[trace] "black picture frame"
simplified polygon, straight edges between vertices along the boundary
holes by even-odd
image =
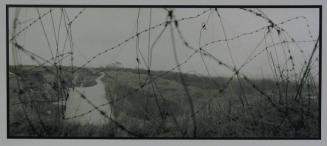
[[[164,139],[171,140],[321,140],[321,97],[322,72],[322,19],[322,5],[45,5],[23,4],[7,4],[6,7],[6,57],[6,71],[7,77],[6,81],[7,85],[7,91],[8,95],[6,99],[7,99],[7,138],[10,139],[100,139],[117,140],[121,139],[152,140],[160,140]],[[10,107],[9,100],[9,53],[9,9],[14,7],[22,7],[26,8],[30,7],[47,8],[295,8],[312,8],[319,9],[319,104],[319,133],[319,137],[315,138],[301,137],[294,138],[276,137],[269,137],[271,138],[263,137],[219,137],[215,138],[209,137],[191,138],[179,137],[52,137],[18,136],[10,136],[9,133],[10,129],[9,124],[9,105]]]

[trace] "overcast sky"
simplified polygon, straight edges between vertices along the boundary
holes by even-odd
[[[99,53],[116,45],[136,34],[137,30],[141,31],[148,28],[151,14],[151,25],[153,26],[167,20],[167,11],[160,8],[141,8],[140,13],[138,8],[87,8],[76,20],[72,25],[72,31],[74,46],[74,65],[80,66]],[[201,46],[212,41],[224,39],[224,31],[222,28],[222,23],[225,29],[225,33],[228,38],[244,33],[253,31],[269,24],[266,20],[240,9],[232,8],[224,9],[218,9],[221,17],[221,21],[214,9],[209,10],[209,11],[197,18],[183,21],[179,23],[179,27],[186,40],[197,49]],[[285,20],[299,16],[303,16],[308,19],[299,18],[278,26],[284,29],[297,41],[312,41],[293,44],[288,44],[294,61],[297,72],[303,65],[304,60],[308,58],[313,49],[315,43],[312,39],[317,39],[319,31],[319,10],[311,8],[304,9],[300,8],[266,8],[260,10],[274,22],[278,23]],[[204,48],[213,55],[229,65],[239,67],[245,62],[254,50],[253,56],[264,49],[266,45],[272,44],[280,41],[276,30],[266,36],[266,40],[255,49],[258,44],[264,37],[265,29],[258,32],[227,42],[216,43]],[[131,39],[127,43],[96,58],[86,66],[91,67],[104,66],[116,62],[120,62],[124,67],[133,68],[137,68],[136,55],[136,39]],[[170,27],[168,27],[153,48],[151,69],[156,70],[168,70],[176,66],[172,45]],[[51,54],[40,22],[37,22],[17,37],[17,41],[25,48],[44,58],[51,58]],[[45,30],[49,40],[51,50],[55,52],[57,48],[54,32],[59,33],[58,48],[61,52],[63,50],[66,37],[66,30],[64,25],[64,21],[61,16],[61,10],[58,8],[51,12],[54,24],[52,25],[51,15],[47,15],[42,18]],[[262,53],[244,67],[241,71],[251,77],[272,77],[273,73],[269,66],[269,59],[266,53]],[[195,54],[187,63],[181,67],[184,72],[208,75],[204,63],[199,54]],[[227,76],[231,75],[231,71],[219,65],[213,60],[205,57],[204,61],[211,75],[216,76]],[[38,14],[36,8],[22,8],[18,17],[21,22],[28,21],[15,30],[18,32],[30,23],[28,20],[37,18]],[[174,28],[174,36],[176,43],[177,52],[179,61],[183,62],[193,51],[185,47]],[[174,14],[177,19],[186,17],[195,16],[207,9],[191,8],[174,8]],[[141,67],[147,64],[148,52],[149,32],[144,32],[139,37],[139,47],[147,62],[141,61]],[[281,62],[285,62],[285,51],[287,46],[277,45],[278,46],[269,48],[275,60]],[[164,26],[160,26],[150,31],[150,44],[152,44]],[[82,8],[66,8],[70,21]],[[10,24],[9,29],[11,34],[13,30],[13,20],[15,12],[15,8],[10,8],[9,12]],[[22,53],[21,58],[22,64],[38,64]],[[39,12],[42,14],[48,11],[48,8],[39,8]],[[11,64],[13,64],[11,47],[10,45],[9,59]],[[66,58],[63,62],[64,65],[70,65],[70,58]],[[69,44],[66,44],[65,52],[70,51]],[[203,24],[206,24],[206,30],[201,30]],[[138,28],[137,27],[138,11],[139,13]],[[317,74],[318,68],[313,71]],[[300,48],[304,51],[302,55]],[[319,56],[317,51],[315,56]],[[53,25],[56,27],[53,31]],[[290,69],[291,63],[288,63]]]

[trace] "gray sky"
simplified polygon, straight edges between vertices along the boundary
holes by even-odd
[[[85,63],[95,55],[118,44],[131,36],[135,35],[137,30],[137,24],[138,8],[87,8],[72,25],[72,30],[74,46],[74,65],[79,66]],[[297,41],[311,40],[307,25],[308,23],[313,39],[318,38],[319,24],[319,13],[318,9],[284,9],[266,8],[261,10],[276,23],[299,16],[305,16],[307,19],[300,18],[279,26],[284,29]],[[221,21],[213,9],[197,18],[180,22],[179,27],[186,39],[193,47],[197,48],[211,41],[224,39],[224,32],[222,28]],[[226,42],[212,44],[205,48],[209,52],[230,66],[235,65],[237,68],[243,64],[259,42],[263,39],[265,30],[262,30],[257,33],[229,41],[230,53]],[[238,9],[218,9],[228,38],[269,25],[266,21],[248,12]],[[132,39],[123,45],[96,58],[86,66],[93,67],[104,66],[115,62],[116,61],[121,62],[124,67],[133,68],[137,68],[136,55],[136,39]],[[154,47],[153,52],[151,69],[156,70],[167,70],[173,68],[175,65],[174,55],[172,47],[170,28],[168,27]],[[47,42],[40,22],[37,22],[26,31],[17,37],[17,41],[27,49],[44,58],[51,58],[51,54],[48,48]],[[267,53],[262,53],[244,67],[241,71],[251,77],[271,77],[273,74],[270,68]],[[288,44],[294,61],[296,70],[299,71],[303,65],[304,59],[308,59],[315,42],[304,42],[306,43]],[[197,54],[191,58],[189,62],[182,66],[182,70],[185,72],[208,75],[200,55]],[[208,58],[203,58],[212,76],[227,76],[231,75],[231,71],[219,65],[215,61]],[[42,18],[48,37],[53,53],[57,48],[50,14]],[[182,62],[193,52],[184,46],[175,30],[174,35],[176,43],[179,61]],[[175,8],[174,15],[178,18],[194,16],[207,9],[187,8]],[[167,14],[166,10],[158,8],[152,8],[151,24],[155,25],[165,21]],[[138,31],[141,31],[148,28],[150,12],[150,8],[142,8],[140,11]],[[146,59],[148,56],[148,49],[149,33],[147,32],[140,35],[139,42],[139,48]],[[37,18],[38,14],[36,8],[23,8],[19,16],[20,21]],[[278,45],[279,46],[269,48],[275,60],[281,62],[285,62],[285,58],[284,51],[286,46]],[[279,42],[279,37],[275,31],[265,37],[268,42],[264,42],[253,52],[256,54],[265,48],[265,43],[270,44]],[[60,26],[58,49],[62,51],[66,37],[66,32],[63,20]],[[52,14],[57,34],[58,32],[61,13],[60,9],[55,9]],[[153,43],[156,37],[163,28],[163,25],[151,31],[150,38],[150,42]],[[21,62],[24,64],[37,64],[27,56],[21,53]],[[71,20],[82,8],[67,9],[66,9]],[[15,8],[11,8],[9,12],[10,20],[10,33],[11,35],[13,25],[12,21],[14,16]],[[13,64],[11,45],[9,54],[10,64]],[[49,10],[48,8],[38,8],[41,14]],[[70,58],[66,58],[63,63],[65,65],[70,65]],[[206,30],[201,32],[202,23],[207,23]],[[31,22],[27,22],[18,28],[18,32]],[[313,72],[317,75],[318,69],[316,62],[316,67]],[[65,52],[70,51],[68,43]],[[230,55],[231,53],[234,60],[234,65]],[[299,48],[303,49],[303,54],[301,54]],[[144,61],[141,65],[144,69]],[[317,51],[315,56],[319,56]],[[288,66],[292,65],[289,61]]]

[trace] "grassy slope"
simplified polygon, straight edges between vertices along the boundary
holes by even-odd
[[[298,111],[289,112],[293,123],[289,123],[283,118],[283,113],[277,111],[266,99],[243,80],[241,80],[243,89],[241,90],[237,81],[233,80],[228,88],[224,92],[220,93],[218,89],[222,88],[228,79],[226,78],[216,78],[200,77],[193,75],[184,74],[192,98],[195,105],[196,116],[198,123],[198,136],[239,136],[243,137],[260,136],[258,137],[273,136],[311,136],[313,137],[318,135],[317,108],[317,104],[313,104],[309,107],[314,110],[311,114],[311,119],[302,120],[299,116],[299,112],[296,106],[291,107]],[[117,70],[106,70],[107,76],[105,80],[107,93],[111,91],[107,97],[110,101],[114,99],[120,100],[113,105],[115,112],[115,117],[123,123],[136,131],[138,131],[145,136],[191,136],[191,120],[188,115],[190,110],[184,90],[176,73],[171,73],[155,80],[155,84],[152,85],[158,88],[153,89],[151,84],[146,85],[141,91],[135,92],[139,87],[139,82],[143,82],[147,79],[147,75],[145,71],[141,71],[140,77],[136,70],[126,69],[119,69]],[[273,81],[269,80],[251,80],[264,91],[271,94],[275,85]],[[152,72],[153,77],[163,72]],[[278,104],[278,97],[272,100]],[[173,115],[177,119],[177,123],[174,122]],[[299,128],[293,127],[299,122]],[[292,94],[292,88],[288,91]],[[160,116],[163,112],[165,116]],[[307,135],[308,131],[311,135]]]

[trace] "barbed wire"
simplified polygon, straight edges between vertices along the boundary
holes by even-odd
[[[157,27],[164,26],[166,27],[170,22],[169,21],[165,21],[158,24],[154,25],[151,27],[143,30],[128,38],[114,46],[110,48],[103,50],[105,51],[100,52],[96,55],[95,55],[85,63],[79,67],[79,68],[83,68],[84,67],[88,64],[92,62],[93,60],[102,55],[103,55],[109,51],[113,50],[119,47],[120,47],[131,40],[141,35],[142,34],[147,32],[153,29],[156,29]],[[204,14],[208,12],[210,10],[206,10],[194,16],[187,17],[185,18],[181,18],[175,21],[179,22],[188,20],[197,18]],[[77,69],[75,70],[78,70],[78,68]]]
[[[50,10],[44,13],[35,19],[25,27],[21,30],[19,31],[15,34],[8,40],[12,41],[13,40],[23,32],[25,32],[27,30],[33,25],[44,17],[51,13],[51,12],[55,10],[56,9],[50,9]]]
[[[64,108],[69,97],[68,92],[69,89],[68,82],[73,82],[72,80],[68,81],[63,76],[63,72],[70,72],[73,77],[90,63],[100,56],[106,54],[110,51],[119,48],[131,40],[136,40],[136,62],[138,65],[138,86],[128,93],[118,98],[99,105],[95,104],[79,90],[75,88],[74,91],[78,93],[81,99],[90,105],[93,109],[68,117],[61,117],[65,120],[74,119],[88,115],[95,111],[99,112],[102,116],[108,119],[122,130],[132,136],[139,137],[144,136],[137,132],[129,129],[118,121],[112,118],[109,114],[99,108],[122,101],[134,95],[138,92],[145,92],[144,88],[151,85],[153,94],[158,101],[159,96],[161,100],[165,99],[164,95],[155,92],[160,92],[156,80],[160,79],[169,74],[177,71],[179,75],[179,79],[189,103],[190,107],[190,118],[192,118],[193,132],[193,137],[197,137],[197,122],[196,115],[218,97],[209,97],[195,110],[194,100],[191,95],[191,93],[182,71],[181,67],[188,63],[196,54],[200,54],[205,67],[206,65],[204,58],[212,60],[221,66],[232,72],[232,76],[228,77],[226,82],[220,86],[214,81],[216,89],[219,93],[224,93],[236,77],[240,88],[244,88],[241,82],[244,81],[253,89],[267,100],[275,110],[283,114],[288,121],[293,125],[294,121],[288,117],[290,110],[296,110],[289,107],[284,107],[275,102],[272,96],[262,89],[242,71],[243,67],[254,61],[254,60],[266,52],[269,57],[270,48],[281,47],[281,51],[286,51],[284,55],[286,59],[285,63],[281,66],[279,61],[275,61],[270,52],[270,57],[273,64],[272,70],[280,70],[273,73],[277,78],[277,84],[281,84],[284,80],[288,86],[289,80],[289,71],[296,73],[294,67],[295,65],[289,44],[295,44],[303,56],[305,56],[304,52],[298,43],[315,43],[315,46],[306,65],[300,81],[296,91],[295,99],[299,98],[306,80],[310,77],[311,63],[319,59],[313,59],[318,46],[319,38],[314,39],[310,28],[308,19],[304,16],[300,16],[287,19],[278,23],[273,22],[270,18],[265,15],[262,10],[255,11],[251,9],[239,8],[267,21],[269,25],[264,26],[252,31],[244,32],[234,36],[228,37],[222,21],[222,15],[217,8],[213,9],[207,9],[193,16],[177,18],[174,13],[174,9],[165,9],[167,13],[166,20],[154,25],[151,22],[151,15],[152,11],[150,10],[149,24],[147,28],[139,31],[139,18],[141,14],[139,9],[137,17],[137,26],[136,33],[110,48],[105,49],[93,56],[80,66],[74,66],[74,42],[72,36],[72,24],[85,12],[86,7],[77,13],[71,20],[68,16],[68,12],[63,9],[61,10],[66,30],[66,37],[64,45],[68,39],[70,46],[70,52],[63,51],[60,55],[58,48],[59,44],[59,35],[60,29],[56,32],[52,15],[53,8],[47,12],[42,14],[37,10],[39,17],[35,19],[27,19],[32,22],[11,37],[10,41],[16,41],[12,44],[35,62],[39,65],[25,71],[30,72],[37,68],[42,68],[54,76],[56,80],[52,83],[59,85],[54,87],[51,82],[46,82],[58,95],[58,100],[22,100],[11,105],[22,105],[40,103],[46,103],[63,102]],[[199,18],[199,17],[210,12],[205,23],[200,30],[200,41],[202,31],[208,23],[211,13],[216,12],[220,24],[224,33],[224,39],[216,40],[201,45],[201,41],[198,47],[191,46],[180,29],[179,23],[188,20]],[[170,36],[176,64],[171,68],[155,75],[151,72],[152,50],[168,26],[170,29]],[[46,59],[20,45],[16,40],[19,35],[28,29],[39,20],[40,22],[52,56],[50,59]],[[231,50],[232,49],[229,45],[230,41],[235,41],[243,37],[257,34],[264,30],[264,37],[256,45],[242,64],[237,66],[233,58]],[[297,40],[286,30],[279,26],[299,19],[304,19],[306,23],[307,32],[311,40]],[[209,52],[206,48],[212,45],[216,45],[219,43],[226,43],[228,47],[230,55],[233,61],[229,64]],[[50,13],[52,20],[53,28],[57,49],[55,56],[52,52],[48,37],[42,22],[42,18],[48,15]],[[180,39],[184,47],[192,51],[182,62],[179,62],[178,55],[176,49],[177,45],[176,37]],[[148,32],[148,57],[146,61],[139,47],[141,36]],[[166,116],[171,116],[175,123],[175,125],[181,132],[185,136],[185,129],[182,129],[173,111],[169,110]],[[62,63],[67,57],[71,57],[71,71],[64,69]],[[162,28],[158,35],[151,44],[151,30],[156,30]],[[279,41],[275,42],[272,37],[271,30],[273,29],[277,31]],[[40,111],[37,111],[39,121],[44,132],[46,126],[39,114]],[[156,106],[159,107],[159,111],[162,121],[164,118],[160,103],[157,101]],[[141,73],[140,66],[142,60],[146,68],[146,73]],[[239,97],[244,109],[246,97]],[[148,76],[144,81],[141,81],[141,74]],[[268,44],[267,34],[271,37],[271,44]],[[278,85],[280,97],[282,87]],[[291,63],[292,69],[288,68],[289,60]],[[65,115],[65,109],[61,109],[62,115]],[[210,77],[209,69],[206,66],[206,71]],[[100,70],[91,74],[96,74],[105,70]],[[263,44],[264,46],[261,50],[257,51]],[[24,94],[20,88],[19,93]],[[60,19],[59,29],[61,25],[61,17]],[[177,31],[177,37],[174,35]],[[285,71],[287,73],[284,78]],[[302,101],[301,106],[304,105]]]

